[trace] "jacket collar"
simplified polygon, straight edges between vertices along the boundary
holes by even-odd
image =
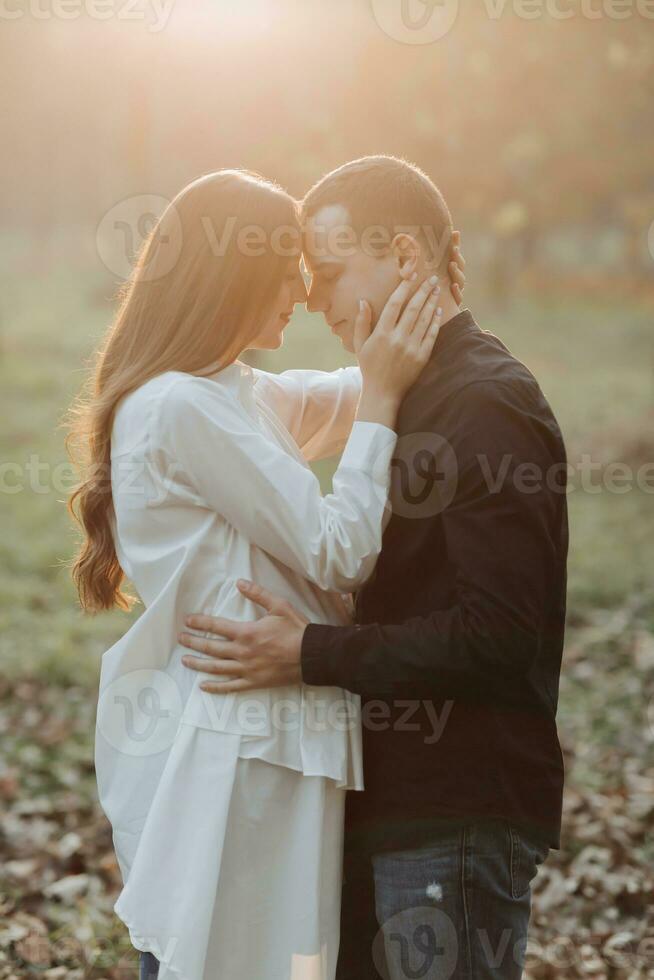
[[[440,358],[443,352],[458,338],[471,331],[480,330],[470,311],[465,309],[441,326],[429,360]]]

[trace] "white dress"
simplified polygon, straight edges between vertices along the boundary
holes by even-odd
[[[389,514],[390,462],[397,434],[382,424],[353,421],[362,379],[356,366],[332,372],[298,371],[269,374],[238,361],[206,379],[176,371],[158,375],[121,400],[113,425],[111,471],[116,555],[145,605],[141,617],[102,657],[95,748],[99,801],[109,821],[124,886],[114,907],[137,949],[152,952],[160,961],[159,980],[333,980],[338,949],[344,798],[347,789],[363,789],[359,697],[335,687],[296,686],[218,696],[199,689],[207,675],[185,668],[177,639],[186,613],[202,612],[242,621],[258,619],[265,611],[241,596],[234,582],[246,577],[287,598],[313,622],[337,624],[350,620],[349,593],[370,577]],[[345,445],[330,495],[324,496],[307,462],[337,453]]]

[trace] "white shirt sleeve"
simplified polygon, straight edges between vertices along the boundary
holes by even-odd
[[[342,451],[352,428],[361,392],[362,377],[360,368],[356,365],[328,372],[319,370],[291,369],[277,374],[253,368],[256,379],[256,392],[275,412],[294,438],[306,459],[313,461],[336,455]]]
[[[390,463],[398,435],[384,424],[355,421],[333,480],[333,492],[323,497],[314,472],[280,447],[216,381],[196,377],[181,380],[171,388],[161,402],[154,431],[154,467],[167,492],[173,492],[176,484],[195,494],[196,503],[218,512],[251,542],[326,591],[349,592],[363,584],[371,574],[380,551],[384,522],[389,516]]]

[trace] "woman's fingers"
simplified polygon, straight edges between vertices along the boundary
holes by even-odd
[[[461,235],[460,231],[456,230],[452,232],[451,243],[451,251],[454,263],[456,262],[461,271],[464,272],[466,266],[466,262],[460,248],[461,240]]]
[[[443,309],[439,306],[437,310],[433,315],[422,337],[419,338],[416,355],[418,362],[424,366],[430,358],[439,332],[441,327]],[[411,341],[415,344],[415,339],[418,333],[417,328]]]
[[[448,273],[452,283],[459,286],[462,291],[465,286],[466,277],[456,260],[452,260],[448,267]]]
[[[430,326],[433,318],[439,306],[441,289],[440,285],[431,288],[429,295],[418,316],[413,327],[408,326],[407,331],[410,336],[415,336],[418,342],[421,342]]]
[[[443,312],[441,307],[439,306],[433,315],[420,341],[421,345],[421,350],[425,353],[428,358],[440,330],[442,322],[442,316]]]
[[[450,280],[450,290],[455,303],[460,307],[462,303],[462,291],[464,287],[457,280],[457,274],[459,276],[458,267],[454,261],[448,266],[448,273]]]
[[[401,314],[405,304],[411,295],[416,291],[417,273],[415,273],[409,278],[402,281],[390,295],[383,309],[375,328],[376,330],[393,329],[396,325]]]
[[[399,321],[398,326],[404,332],[407,337],[411,335],[424,308],[428,303],[433,303],[433,307],[428,315],[430,320],[435,308],[434,299],[440,291],[438,283],[438,276],[434,275],[425,280],[408,303]]]
[[[461,238],[459,230],[455,230],[452,234],[451,243],[451,260],[448,266],[448,273],[451,285],[451,291],[454,299],[459,307],[462,303],[466,281],[465,272],[466,262],[460,248],[460,242]]]

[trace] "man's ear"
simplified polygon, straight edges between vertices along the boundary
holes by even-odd
[[[391,242],[391,252],[397,265],[397,271],[401,278],[408,279],[418,268],[421,252],[420,246],[417,240],[412,235],[403,232],[395,235]]]

